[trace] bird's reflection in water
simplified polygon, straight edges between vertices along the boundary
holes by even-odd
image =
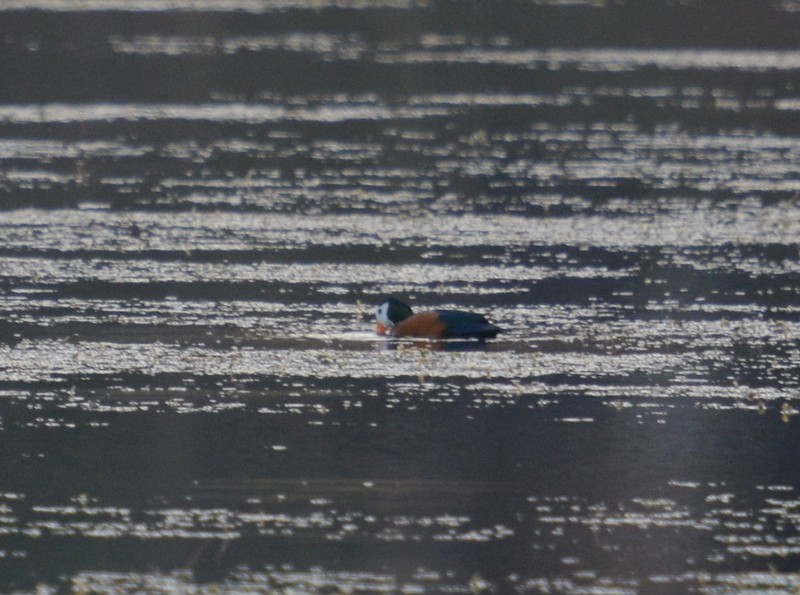
[[[383,351],[397,351],[402,352],[411,350],[451,352],[460,352],[487,351],[489,347],[486,341],[469,339],[467,340],[448,340],[422,339],[418,340],[398,339],[387,337],[386,340],[376,342],[376,350]]]

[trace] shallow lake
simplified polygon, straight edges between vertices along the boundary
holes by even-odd
[[[97,592],[796,593],[800,585],[800,88],[800,3],[792,0],[750,7],[701,2],[538,1],[497,3],[400,0],[146,0],[5,0],[0,9],[0,592]],[[389,294],[419,307],[481,311],[505,331],[487,344],[394,343],[374,335],[374,309]]]

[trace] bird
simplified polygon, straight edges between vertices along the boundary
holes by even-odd
[[[492,324],[481,314],[454,310],[443,310],[427,311],[414,314],[410,306],[395,298],[387,298],[376,310],[376,332],[381,335],[389,335],[394,338],[461,339],[475,338],[482,341],[496,336],[502,329]]]

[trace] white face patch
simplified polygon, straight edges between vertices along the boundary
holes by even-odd
[[[387,302],[382,304],[377,308],[376,313],[376,317],[377,321],[385,327],[390,328],[393,326],[393,322],[389,319],[388,314],[389,303]]]

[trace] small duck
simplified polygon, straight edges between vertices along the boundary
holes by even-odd
[[[502,329],[492,324],[482,315],[463,311],[447,310],[428,311],[415,314],[408,305],[394,298],[389,298],[376,309],[376,329],[378,334],[388,334],[394,338],[408,337],[434,339],[459,339],[476,338],[482,341],[496,336]]]

